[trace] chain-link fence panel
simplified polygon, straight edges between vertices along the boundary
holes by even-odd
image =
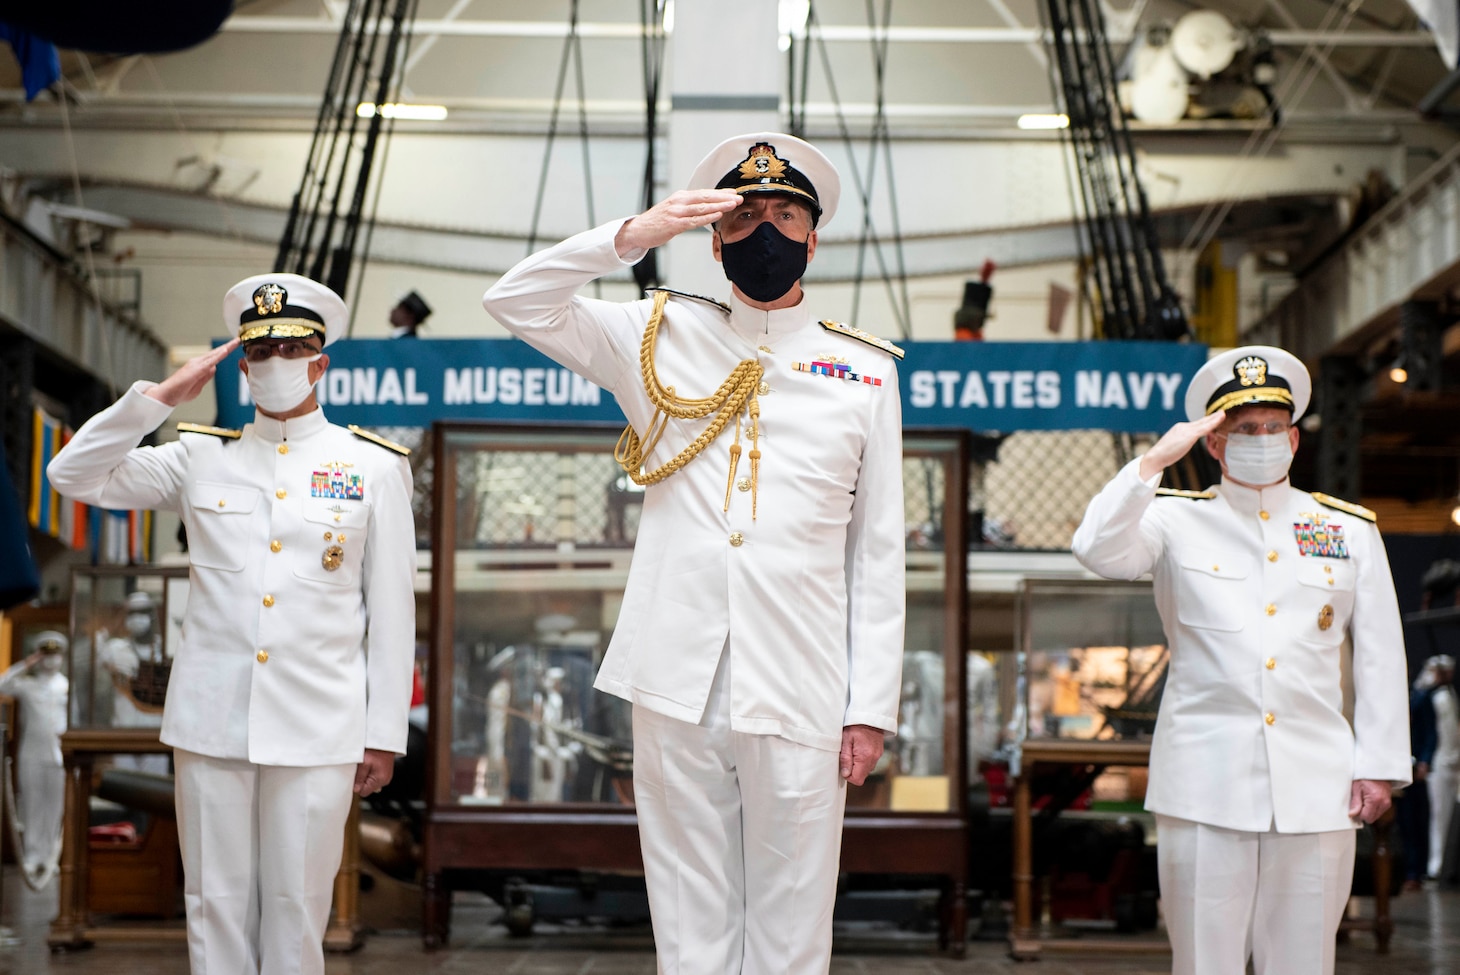
[[[1067,550],[1091,498],[1133,457],[1143,452],[1151,437],[1134,438],[1102,431],[1031,431],[1010,434],[998,445],[996,461],[971,465],[969,492],[971,519],[985,547],[1028,550]]]
[[[471,514],[461,525],[473,544],[480,547],[571,544],[578,546],[631,545],[636,535],[642,492],[630,483],[609,454],[502,451],[462,454],[458,486],[462,515]]]

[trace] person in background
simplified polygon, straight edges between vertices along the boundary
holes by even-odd
[[[417,292],[413,290],[404,295],[390,313],[389,322],[392,327],[391,338],[416,338],[426,319],[431,315],[433,310]]]
[[[1133,580],[1149,572],[1171,653],[1152,746],[1146,808],[1157,816],[1160,890],[1176,975],[1244,975],[1250,955],[1256,975],[1332,975],[1337,928],[1352,886],[1356,825],[1376,820],[1390,805],[1391,790],[1410,781],[1403,634],[1389,564],[1372,511],[1330,496],[1296,490],[1287,479],[1312,384],[1304,364],[1282,349],[1250,345],[1213,356],[1193,377],[1184,402],[1189,422],[1178,423],[1141,456],[1132,461],[1092,500],[1071,546],[1082,565],[1107,578]],[[1222,467],[1221,483],[1206,491],[1161,491],[1161,474],[1200,442]],[[1353,722],[1343,713],[1340,657],[1346,642],[1352,645]]]
[[[1429,802],[1427,879],[1437,879],[1443,864],[1450,822],[1460,787],[1460,711],[1454,686],[1455,664],[1453,657],[1445,654],[1430,657],[1425,666],[1432,672],[1434,684],[1428,699],[1434,715],[1435,745],[1425,781]]]
[[[136,382],[117,403],[88,421],[47,467],[51,482],[66,497],[109,508],[158,508],[178,511],[189,538],[190,586],[181,645],[174,654],[160,737],[175,750],[177,820],[184,868],[189,955],[194,975],[320,975],[324,968],[322,947],[352,794],[370,796],[391,781],[395,755],[405,753],[415,630],[415,555],[409,465],[401,449],[366,431],[328,423],[313,390],[329,363],[323,347],[343,334],[348,317],[345,303],[329,289],[297,274],[251,276],[228,290],[223,302],[224,323],[237,338],[189,362],[161,383]],[[240,431],[178,423],[180,440],[153,447],[136,446],[180,405],[199,396],[220,362],[239,346],[256,417]]]
[[[1397,819],[1403,844],[1405,872],[1402,890],[1409,892],[1421,890],[1427,873],[1429,857],[1430,805],[1428,777],[1437,745],[1435,714],[1430,698],[1435,686],[1435,673],[1428,660],[1413,681],[1409,694],[1409,721],[1413,786],[1404,790],[1397,803]]]
[[[67,729],[68,680],[63,671],[67,637],[58,631],[43,631],[32,640],[32,653],[0,674],[0,692],[14,697],[19,705],[17,764],[18,818],[22,831],[21,864],[29,883],[37,889],[46,885],[58,869],[61,845],[61,828],[64,809],[65,777],[59,736]]]

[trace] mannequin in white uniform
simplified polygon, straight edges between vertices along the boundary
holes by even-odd
[[[1286,478],[1312,385],[1302,362],[1280,349],[1250,345],[1214,356],[1191,380],[1185,403],[1190,422],[1178,424],[1116,476],[1091,503],[1072,545],[1081,563],[1107,578],[1136,579],[1149,571],[1172,654],[1152,745],[1146,808],[1156,814],[1162,902],[1177,975],[1243,975],[1250,955],[1257,975],[1328,975],[1333,972],[1335,936],[1352,882],[1355,825],[1376,820],[1389,806],[1391,788],[1410,781],[1406,662],[1397,602],[1383,544],[1368,508],[1292,488]],[[1223,480],[1210,491],[1160,492],[1161,472],[1200,442],[1221,463]],[[1342,712],[1341,655],[1352,644],[1353,723]]]
[[[162,642],[156,623],[156,611],[153,599],[147,592],[139,590],[129,594],[126,601],[125,637],[111,637],[103,643],[98,659],[102,667],[111,675],[113,688],[112,726],[123,728],[158,728],[162,725],[163,703],[137,699],[132,684],[146,664],[165,678]],[[114,767],[166,775],[169,771],[169,758],[163,754],[120,754],[113,757]]]
[[[177,817],[184,872],[190,962],[194,975],[323,975],[323,942],[352,794],[369,796],[390,782],[396,754],[405,753],[415,637],[415,553],[410,470],[402,449],[369,433],[330,424],[312,389],[329,364],[322,348],[344,333],[349,309],[329,288],[295,274],[254,276],[230,288],[223,301],[224,324],[239,337],[189,362],[161,383],[138,382],[115,404],[87,422],[47,468],[52,484],[67,497],[108,508],[166,508],[180,512],[189,540],[190,582],[183,636],[171,668],[160,739],[174,748]],[[199,395],[223,359],[239,345],[256,416],[241,431],[179,424],[179,440],[154,447],[136,446],[176,408]]]
[[[64,805],[65,776],[58,738],[67,728],[66,708],[69,685],[62,668],[67,637],[58,631],[44,631],[34,639],[32,654],[0,674],[0,692],[16,698],[19,710],[19,741],[17,757],[18,819],[23,831],[22,865],[31,883],[38,888],[48,883],[58,866]]]
[[[1432,763],[1425,781],[1430,804],[1429,853],[1427,876],[1433,880],[1439,875],[1443,863],[1449,827],[1460,787],[1460,711],[1453,682],[1455,670],[1454,659],[1442,653],[1431,658],[1425,665],[1432,668],[1435,676],[1435,689],[1430,698],[1434,713],[1437,743]]]
[[[816,248],[816,228],[832,219],[840,189],[835,169],[816,148],[782,133],[759,133],[726,140],[697,167],[688,188],[634,217],[585,232],[523,261],[487,292],[483,305],[505,328],[613,394],[629,420],[617,459],[646,493],[623,606],[594,687],[632,701],[635,797],[660,971],[671,975],[816,974],[828,969],[846,783],[862,784],[897,725],[905,598],[901,426],[895,346],[848,326],[818,321],[799,281]],[[660,291],[652,299],[619,305],[576,295],[595,278],[622,271],[681,233],[711,226],[708,245],[732,284],[729,304]]]

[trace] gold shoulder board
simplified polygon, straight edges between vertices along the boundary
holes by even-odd
[[[1176,497],[1197,500],[1205,500],[1215,498],[1215,493],[1211,491],[1198,491],[1175,489],[1161,488],[1157,488],[1156,493],[1159,496],[1163,496]]]
[[[850,337],[887,352],[900,360],[904,358],[905,351],[891,342],[860,329],[846,324],[823,319],[820,323],[825,330]]]
[[[710,304],[726,314],[732,313],[730,306],[726,303],[713,298],[688,293],[668,288],[648,289],[645,294],[653,294],[661,291],[673,296],[690,299]]]
[[[357,425],[351,424],[346,427],[355,436],[368,441],[404,456],[408,457],[411,453],[410,449],[362,428]]]
[[[1351,514],[1373,523],[1377,523],[1377,513],[1361,505],[1346,501],[1318,492],[1311,492],[1313,498],[1324,506]]]
[[[178,433],[191,433],[204,434],[226,439],[239,439],[242,431],[188,422],[178,422],[177,427]]]

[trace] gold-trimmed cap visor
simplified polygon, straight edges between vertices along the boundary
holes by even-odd
[[[1295,407],[1291,390],[1274,386],[1266,389],[1239,389],[1214,398],[1206,407],[1206,415],[1224,410],[1228,410],[1241,406],[1263,404],[1281,406],[1291,411]]]
[[[324,338],[327,330],[323,324],[296,318],[294,319],[273,319],[242,328],[239,334],[239,340],[244,343],[265,339],[276,339],[318,337]]]

